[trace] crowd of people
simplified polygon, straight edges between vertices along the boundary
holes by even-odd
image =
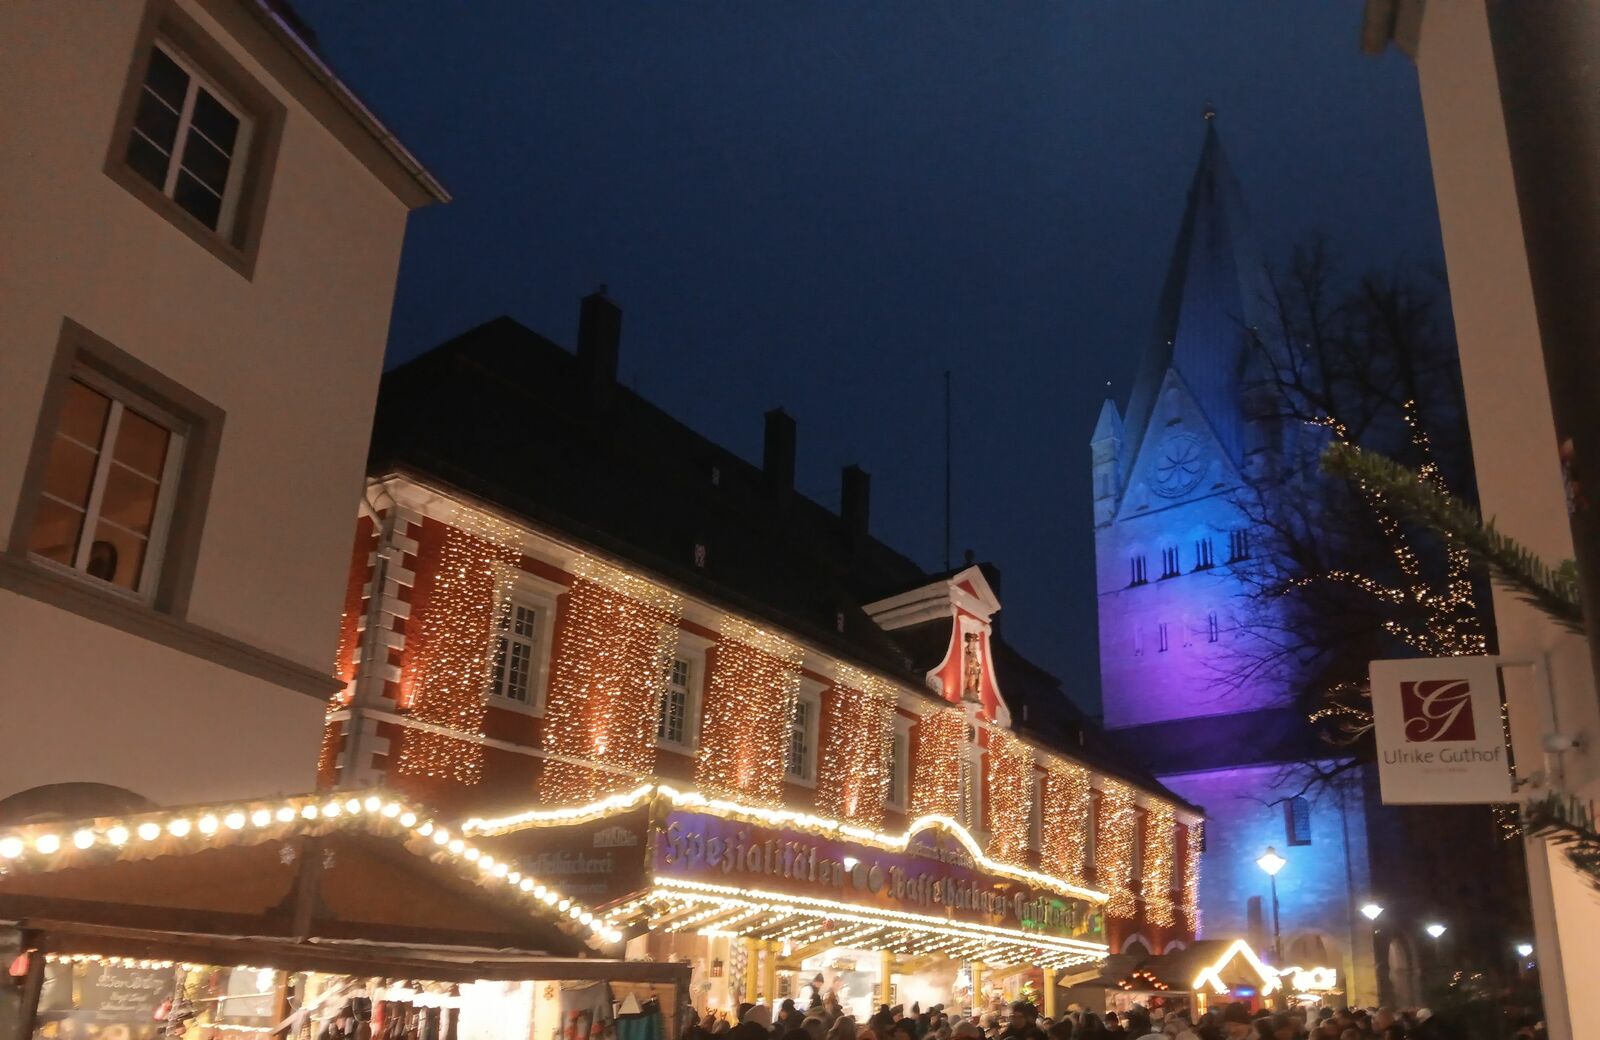
[[[915,1004],[908,1009],[883,1005],[866,1021],[858,1021],[831,999],[819,999],[803,1010],[787,999],[775,1009],[765,1005],[741,1004],[731,1018],[712,1013],[699,1018],[683,1032],[683,1040],[707,1040],[724,1033],[724,1040],[1444,1040],[1452,1035],[1426,1008],[1397,1011],[1387,1008],[1334,1010],[1253,1011],[1243,1003],[1227,1004],[1195,1018],[1183,1011],[1135,1007],[1119,1016],[1115,1011],[1100,1014],[1074,1004],[1057,1020],[1041,1017],[1032,1002],[1012,1002],[1008,1013],[988,1012],[973,1018],[947,1012],[942,1004],[923,1010]],[[1538,1033],[1517,1033],[1528,1040],[1537,1040]]]

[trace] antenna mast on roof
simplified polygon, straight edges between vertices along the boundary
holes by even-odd
[[[948,573],[951,569],[952,494],[951,373],[947,368],[944,372],[944,445],[945,449],[944,470],[944,570]]]

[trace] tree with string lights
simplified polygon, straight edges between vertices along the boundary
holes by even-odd
[[[1348,748],[1353,765],[1366,759],[1371,717],[1366,665],[1374,658],[1410,655],[1435,657],[1485,653],[1488,643],[1487,622],[1478,605],[1481,577],[1458,538],[1411,522],[1395,509],[1380,486],[1331,478],[1320,469],[1319,459],[1328,444],[1376,450],[1406,462],[1432,490],[1472,493],[1464,413],[1455,372],[1453,337],[1437,296],[1422,280],[1402,275],[1367,275],[1346,291],[1338,288],[1338,272],[1322,245],[1297,250],[1290,264],[1269,278],[1262,325],[1247,330],[1250,352],[1244,377],[1246,405],[1256,437],[1238,503],[1255,535],[1250,559],[1235,566],[1248,586],[1240,624],[1255,637],[1229,666],[1229,682],[1286,678],[1299,693],[1307,719],[1329,742]]]

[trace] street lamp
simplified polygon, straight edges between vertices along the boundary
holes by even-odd
[[[1516,944],[1515,949],[1519,956],[1525,959],[1531,957],[1534,951],[1534,946],[1526,942]]]
[[[1436,922],[1428,924],[1425,928],[1426,933],[1433,939],[1438,940],[1447,930],[1447,926]]]
[[[1370,921],[1375,921],[1382,913],[1384,908],[1380,905],[1373,902],[1368,902],[1359,908],[1359,912]]]
[[[1279,902],[1276,887],[1276,876],[1288,862],[1279,855],[1273,847],[1269,846],[1264,854],[1256,860],[1256,865],[1269,876],[1273,919],[1274,955],[1274,965],[1282,965]]]

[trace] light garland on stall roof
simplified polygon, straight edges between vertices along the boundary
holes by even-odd
[[[994,728],[988,731],[988,779],[986,805],[990,837],[988,851],[991,857],[1002,862],[1021,863],[1026,861],[1030,839],[1034,768],[1032,751],[1028,745],[1005,730]]]
[[[781,804],[804,650],[799,646],[729,615],[723,618],[715,645],[709,652],[712,662],[704,710],[702,739],[696,767],[696,783],[706,789],[740,795],[771,805]]]
[[[1185,929],[1192,934],[1198,935],[1200,930],[1200,891],[1201,853],[1204,841],[1204,821],[1196,820],[1185,827],[1184,859],[1181,901]]]
[[[1102,783],[1097,826],[1097,882],[1110,896],[1105,910],[1109,916],[1127,919],[1132,918],[1136,910],[1136,901],[1132,891],[1134,846],[1139,831],[1134,789],[1106,777]]]
[[[846,822],[797,811],[740,803],[662,784],[643,786],[625,795],[613,795],[592,804],[551,810],[535,810],[493,819],[471,819],[461,826],[464,833],[483,836],[496,835],[527,828],[551,827],[597,819],[605,815],[628,810],[655,796],[663,797],[674,806],[768,826],[792,829],[824,837],[844,838],[889,851],[901,852],[909,847],[911,837],[934,826],[952,835],[983,869],[1098,903],[1107,901],[1107,893],[1036,871],[995,860],[987,856],[968,830],[952,817],[932,814],[916,817],[900,834],[890,835]]]
[[[915,752],[912,765],[911,811],[917,815],[938,815],[954,819],[961,815],[967,723],[960,708],[942,708],[926,712],[915,725]]]
[[[957,922],[941,917],[849,903],[834,900],[656,876],[653,893],[657,899],[734,908],[746,908],[783,917],[808,915],[825,917],[832,921],[874,926],[909,933],[902,941],[914,944],[919,937],[930,946],[953,940],[984,943],[996,948],[1025,947],[1051,967],[1103,958],[1109,950],[1103,943],[975,923]]]
[[[545,748],[555,754],[546,760],[539,784],[544,801],[559,803],[588,799],[634,785],[654,770],[660,697],[677,647],[682,600],[667,589],[585,556],[572,567],[576,580],[567,596],[562,634],[554,659],[543,734]],[[613,768],[588,768],[583,761]]]
[[[896,694],[894,687],[871,673],[841,664],[826,707],[818,763],[818,806],[833,816],[869,827],[881,826],[889,786],[889,759],[893,740]]]
[[[541,914],[558,913],[558,926],[569,933],[592,932],[591,945],[621,943],[622,933],[562,892],[518,871],[458,837],[425,813],[381,791],[326,792],[271,802],[233,803],[94,820],[64,829],[60,823],[37,824],[0,831],[0,867],[7,871],[43,872],[115,862],[140,861],[214,848],[253,845],[292,837],[321,836],[345,829],[398,836],[411,853],[450,865],[486,888],[504,885],[511,894]]]
[[[445,532],[414,649],[410,649],[414,680],[408,711],[413,719],[451,731],[453,736],[422,728],[406,728],[399,751],[398,770],[401,775],[443,778],[470,785],[481,781],[483,756],[482,736],[493,663],[493,644],[500,612],[510,610],[509,596],[521,563],[513,527],[478,511],[458,507]]]
[[[1088,829],[1092,822],[1093,800],[1090,774],[1088,770],[1051,756],[1047,761],[1047,773],[1045,779],[1041,866],[1045,871],[1079,884],[1085,883]]]
[[[1172,898],[1176,844],[1176,822],[1174,810],[1170,806],[1160,803],[1152,803],[1145,811],[1143,869],[1140,881],[1146,921],[1160,927],[1169,927],[1176,922],[1175,907]]]

